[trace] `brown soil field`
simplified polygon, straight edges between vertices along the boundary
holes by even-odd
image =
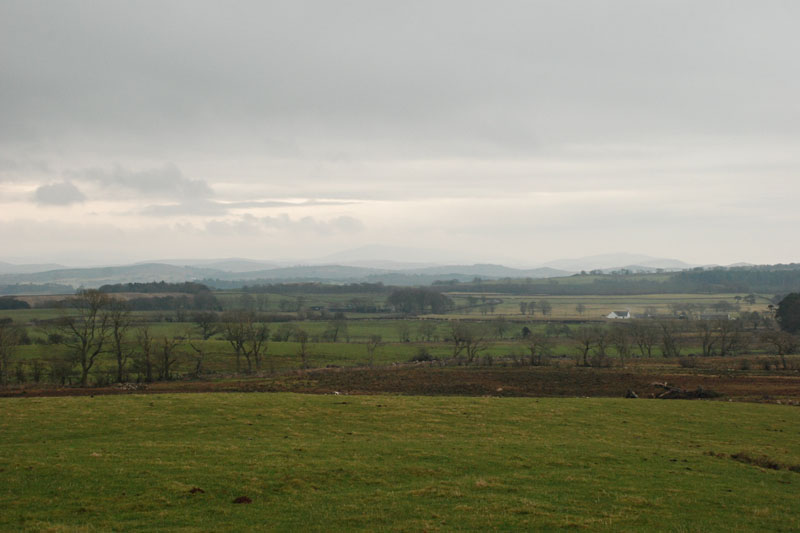
[[[34,387],[0,390],[0,395],[5,397],[161,393],[220,392],[291,392],[315,394],[380,394],[557,397],[623,397],[630,390],[641,398],[654,398],[664,394],[666,386],[692,392],[699,388],[719,394],[719,400],[767,402],[776,402],[800,405],[800,373],[793,371],[762,375],[739,372],[706,373],[688,370],[684,372],[613,368],[608,369],[537,367],[432,367],[421,365],[400,365],[380,368],[336,368],[299,371],[275,376],[220,379],[211,381],[190,380],[97,388],[38,388]]]

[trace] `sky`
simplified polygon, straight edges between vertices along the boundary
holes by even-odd
[[[623,251],[675,258],[697,264],[800,262],[796,241],[800,220],[800,31],[800,3],[793,1],[469,1],[136,1],[1,1],[0,14],[0,261],[111,264],[165,258],[242,258],[307,261],[366,245],[396,247],[399,260],[441,260],[533,266],[553,259]]]

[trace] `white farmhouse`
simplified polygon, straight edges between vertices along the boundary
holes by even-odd
[[[613,311],[606,316],[606,318],[611,319],[630,319],[631,315],[629,310],[625,310],[627,311]]]

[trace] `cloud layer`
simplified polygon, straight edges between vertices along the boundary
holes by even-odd
[[[294,1],[290,2],[86,2],[67,0],[58,3],[2,2],[0,14],[0,239],[46,260],[65,216],[84,233],[57,247],[64,254],[84,240],[95,248],[147,260],[164,247],[173,256],[248,255],[259,258],[310,257],[372,242],[447,250],[455,257],[533,264],[545,259],[620,250],[675,256],[695,263],[799,260],[786,244],[788,230],[800,221],[793,207],[800,198],[800,75],[797,71],[799,4],[781,0],[758,2],[510,1],[498,6],[469,0],[402,3]],[[21,239],[14,232],[33,219],[42,233]],[[236,232],[264,239],[264,247],[252,249]],[[120,234],[139,244],[134,251],[117,241]]]

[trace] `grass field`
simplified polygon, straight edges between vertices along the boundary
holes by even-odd
[[[796,407],[722,402],[634,400],[297,395],[249,393],[0,399],[0,528],[4,531],[194,531],[293,530],[332,531],[371,530],[486,530],[787,531],[800,529],[800,474],[788,468],[800,464],[800,418]],[[252,503],[235,505],[234,499],[246,496]]]

